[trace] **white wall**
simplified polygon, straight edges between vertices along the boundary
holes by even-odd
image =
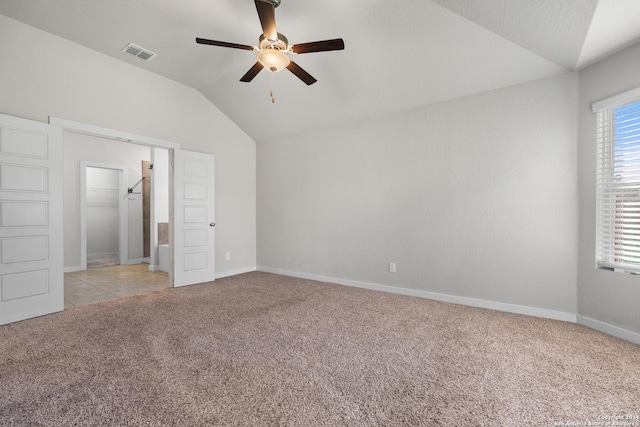
[[[217,274],[222,275],[255,267],[256,259],[255,238],[256,234],[255,143],[201,94],[195,90],[165,78],[138,68],[0,15],[0,113],[46,122],[52,116],[179,143],[182,148],[216,154],[216,262]],[[231,261],[225,261],[225,252],[232,252]]]
[[[568,74],[356,123],[308,135],[258,144],[258,265],[267,269],[309,274],[552,310],[576,314],[577,228],[577,75]],[[388,262],[397,262],[397,273],[389,273]]]
[[[122,164],[128,166],[128,180],[127,187],[132,187],[141,177],[141,161],[150,159],[150,147],[68,132],[64,132],[64,260],[66,269],[76,268],[81,265],[80,248],[80,161]],[[139,260],[143,258],[142,203],[142,195],[129,195],[121,194],[122,203],[128,203],[128,260]],[[141,183],[134,191],[142,191]]]
[[[640,277],[596,269],[595,265],[596,151],[596,115],[590,110],[593,103],[632,89],[640,87],[640,44],[637,44],[580,71],[579,132],[580,139],[579,162],[580,225],[579,264],[578,277],[578,312],[580,316],[640,334]]]
[[[157,222],[169,222],[169,153],[167,149],[152,148],[152,162],[153,166],[152,173],[152,181],[154,201],[155,202],[153,211]]]

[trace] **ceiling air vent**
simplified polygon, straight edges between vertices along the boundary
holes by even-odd
[[[149,61],[158,55],[146,49],[132,43],[130,43],[122,49],[122,51],[130,54],[142,59],[146,61]]]

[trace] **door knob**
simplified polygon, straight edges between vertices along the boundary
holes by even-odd
[[[213,222],[211,222],[210,225],[210,227],[215,227],[215,223]]]

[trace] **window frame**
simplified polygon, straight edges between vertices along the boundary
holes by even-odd
[[[633,171],[629,173],[629,180],[620,174],[626,170],[624,166],[639,166],[640,161],[635,158],[640,155],[640,131],[632,131],[636,134],[629,145],[623,145],[621,138],[617,138],[617,128],[623,121],[617,121],[616,112],[621,113],[625,107],[638,104],[639,110],[633,113],[633,120],[640,119],[640,87],[593,104],[592,111],[597,113],[596,124],[596,147],[597,151],[596,170],[596,268],[632,274],[640,274],[640,173]]]

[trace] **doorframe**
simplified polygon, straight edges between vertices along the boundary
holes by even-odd
[[[152,147],[163,148],[169,150],[169,161],[170,177],[173,177],[173,163],[174,149],[180,149],[180,144],[173,142],[131,133],[83,123],[65,119],[49,116],[49,124],[60,126],[64,132],[69,132],[125,142]],[[173,203],[173,178],[171,178],[169,184],[169,197],[170,209],[172,209]],[[174,271],[173,262],[171,262],[169,272],[169,286],[174,287]],[[173,224],[171,220],[172,215],[170,215],[170,237],[169,241],[170,249],[170,254],[173,254],[173,241],[172,237],[173,231]]]
[[[101,163],[89,161],[80,161],[80,226],[81,224],[80,234],[81,270],[87,270],[87,197],[86,193],[87,189],[86,174],[87,167],[113,170],[117,170],[119,174],[118,204],[119,224],[119,258],[121,266],[127,264],[129,259],[128,252],[128,204],[123,202],[123,197],[127,196],[128,174],[128,165],[118,164]]]

